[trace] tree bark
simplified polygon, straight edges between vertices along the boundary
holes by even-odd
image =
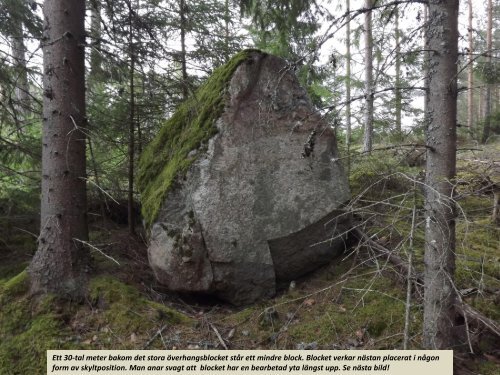
[[[396,135],[399,141],[401,139],[402,129],[402,103],[401,80],[401,56],[400,39],[399,16],[399,9],[396,5],[395,14],[395,41],[396,45],[395,50],[396,55],[395,68],[395,125]]]
[[[85,0],[46,0],[43,7],[44,19],[44,31],[42,40],[43,56],[43,84],[44,90],[43,115],[41,229],[38,241],[38,249],[29,267],[29,272],[31,279],[31,290],[33,294],[52,292],[64,297],[79,298],[85,293],[86,276],[89,254],[81,241],[86,241],[88,237],[86,214],[86,178],[85,131],[86,124],[85,109],[85,78],[84,55],[85,35],[84,26]]]
[[[368,235],[356,227],[353,231],[353,235],[366,244],[377,253],[388,258],[386,259],[393,265],[397,275],[399,274],[398,280],[409,282],[411,283],[417,299],[419,299],[422,294],[423,279],[419,273],[413,268],[409,267],[409,263],[405,261],[400,257],[396,255],[394,251],[383,246],[379,243],[375,241]],[[463,316],[467,320],[480,328],[485,330],[496,337],[500,337],[500,327],[498,323],[490,319],[467,304],[462,301],[464,300],[457,299],[455,307],[458,314]]]
[[[370,153],[372,149],[373,139],[373,117],[374,105],[373,82],[373,49],[372,26],[372,12],[371,10],[373,5],[372,0],[365,0],[365,9],[369,9],[365,14],[364,26],[365,30],[365,94],[366,98],[365,103],[364,136],[363,149],[364,152]]]
[[[186,58],[186,45],[185,41],[186,33],[186,12],[187,8],[185,0],[180,0],[180,22],[181,22],[180,26],[181,38],[181,63],[182,85],[182,92],[183,100],[187,99],[189,94],[188,85],[187,65]]]
[[[89,0],[90,10],[90,20],[91,18],[89,34],[91,39],[89,43],[90,49],[90,69],[87,81],[87,103],[93,91],[94,86],[102,79],[103,75],[101,53],[101,2],[98,0]],[[87,138],[89,154],[94,178],[97,188],[97,193],[99,197],[99,207],[103,226],[106,226],[106,198],[101,187],[100,180],[91,137]],[[89,130],[88,134],[91,134],[91,124],[86,124]]]
[[[496,226],[500,226],[500,186],[494,186],[493,189],[493,204],[492,217],[492,221]]]
[[[491,96],[493,84],[486,81],[486,86],[484,102],[484,124],[482,137],[481,141],[484,145],[488,139],[490,134],[491,118],[491,111],[492,103]],[[487,56],[486,60],[488,68],[491,68],[492,64],[492,56],[493,52],[492,45],[492,28],[493,30],[492,19],[493,7],[492,0],[488,0],[488,7],[487,14],[488,12],[487,31]],[[489,82],[491,80],[491,77],[487,77]]]
[[[346,0],[346,12],[348,16],[346,24],[346,83],[346,113],[345,111],[346,119],[346,145],[348,154],[349,154],[351,139],[351,102],[350,104],[351,96],[351,53],[350,49],[351,39],[350,21],[351,17],[350,12],[350,0]]]
[[[90,62],[90,66],[91,76],[94,80],[98,80],[102,75],[102,69],[101,46],[101,4],[100,0],[90,0],[91,16],[90,33],[91,41]]]
[[[458,0],[430,1],[429,8],[428,44],[431,51],[430,61],[428,113],[429,117],[429,125],[427,130],[426,189],[425,205],[426,213],[424,271],[424,282],[425,286],[423,340],[424,347],[431,349],[440,349],[451,348],[453,341],[452,332],[455,316],[455,295],[453,282],[455,267],[455,204],[453,200],[456,165],[456,116],[457,84],[456,80],[458,52]]]
[[[428,4],[424,4],[424,29],[423,27],[424,33],[423,37],[424,41],[424,45],[423,47],[424,51],[423,59],[424,59],[423,63],[424,85],[425,89],[424,108],[423,112],[424,122],[424,129],[427,130],[429,123],[429,111],[428,107],[429,99],[429,71],[430,57],[428,40],[429,18],[429,9]]]
[[[230,25],[230,5],[229,0],[225,0],[224,9],[224,46],[225,62],[229,61],[230,57],[230,33],[229,29]]]
[[[134,83],[135,67],[134,35],[133,22],[133,14],[131,5],[129,2],[129,55],[130,61],[129,84],[130,88],[129,109],[128,160],[128,197],[127,201],[128,225],[129,234],[135,235],[135,224],[134,201],[134,195],[133,191],[134,187],[134,169],[135,147],[135,87]]]
[[[30,104],[30,99],[28,75],[26,56],[26,48],[24,42],[23,25],[21,21],[15,23],[15,29],[11,37],[12,51],[12,58],[16,73],[16,87],[15,91],[16,97],[16,105],[15,107],[21,117],[24,118],[29,114]]]
[[[483,118],[483,112],[484,92],[484,85],[481,85],[477,88],[479,88],[479,95],[477,108],[476,115],[476,122],[479,123]]]
[[[474,84],[473,71],[473,15],[472,0],[468,0],[468,46],[469,50],[468,55],[468,120],[467,125],[470,133],[474,138],[474,123],[473,119],[474,113],[474,91],[473,86]]]

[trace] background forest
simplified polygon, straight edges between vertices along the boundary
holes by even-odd
[[[86,118],[85,137],[88,241],[84,244],[93,258],[90,282],[83,304],[54,295],[34,300],[29,297],[26,269],[39,245],[42,154],[43,101],[51,94],[45,89],[42,50],[46,45],[41,2],[29,0],[0,0],[0,374],[44,373],[45,350],[59,348],[274,349],[363,349],[422,348],[423,306],[421,274],[424,270],[425,226],[424,188],[428,127],[429,83],[433,68],[429,39],[435,31],[426,1],[354,0],[240,0],[129,0],[85,2],[85,92]],[[244,48],[254,48],[286,58],[315,105],[335,130],[343,164],[349,176],[353,198],[346,208],[356,215],[357,246],[333,265],[284,287],[275,299],[239,309],[210,299],[169,294],[153,280],[146,253],[147,234],[142,224],[136,180],[138,157],[177,107],[193,93],[214,70]],[[455,292],[463,307],[467,333],[456,353],[457,373],[495,374],[499,372],[500,268],[500,34],[500,8],[497,0],[460,2],[457,73],[457,163],[452,202],[456,205]]]

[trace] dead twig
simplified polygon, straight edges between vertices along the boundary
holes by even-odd
[[[81,243],[91,248],[92,249],[97,251],[107,258],[111,260],[117,264],[117,265],[121,265],[120,264],[117,260],[103,252],[102,250],[91,244],[90,243],[79,239],[73,238],[73,240]]]
[[[224,341],[222,337],[215,326],[211,323],[209,321],[209,325],[215,333],[220,342],[226,351],[228,348]]]
[[[478,325],[496,336],[500,337],[500,326],[494,321],[485,316],[466,303],[462,301],[455,304],[456,311],[464,317],[464,319],[470,318],[470,322]],[[395,255],[388,249],[374,241],[365,233],[358,229],[356,229],[356,234],[359,238],[369,242],[373,249],[387,255],[389,260],[398,271],[400,274],[408,274],[409,270],[407,265],[399,256]],[[411,280],[414,280],[416,289],[419,289],[423,296],[423,278],[415,272],[411,272]]]
[[[158,336],[160,336],[165,347],[165,343],[162,336],[163,331],[167,328],[167,325],[164,325],[149,339],[143,347],[142,350],[143,350],[149,347],[154,341]]]

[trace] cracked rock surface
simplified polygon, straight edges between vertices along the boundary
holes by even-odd
[[[275,294],[277,281],[293,280],[329,262],[345,248],[345,233],[350,227],[349,217],[339,210],[350,197],[347,179],[338,158],[335,137],[333,131],[312,105],[291,69],[283,59],[256,51],[234,71],[227,90],[225,108],[216,124],[218,131],[205,146],[193,152],[197,158],[184,176],[179,176],[163,201],[158,217],[152,226],[148,252],[150,264],[159,282],[176,291],[210,293],[234,304],[245,304]]]

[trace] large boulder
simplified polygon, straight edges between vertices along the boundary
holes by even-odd
[[[149,261],[158,281],[174,291],[210,293],[235,304],[243,304],[274,294],[277,281],[293,280],[327,263],[344,250],[350,218],[339,209],[350,197],[347,180],[338,157],[334,132],[310,102],[304,89],[300,86],[292,68],[283,59],[254,50],[247,50],[237,55],[225,66],[216,70],[211,78],[173,116],[141,157],[139,173],[139,186],[142,194],[143,214],[150,228]]]

